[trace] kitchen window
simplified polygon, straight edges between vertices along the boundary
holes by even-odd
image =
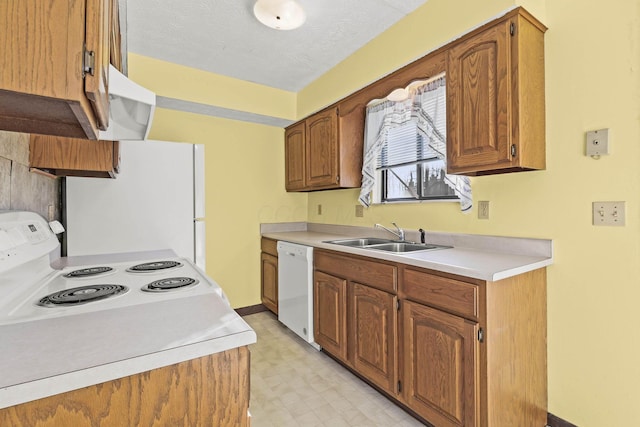
[[[363,172],[363,182],[360,197],[361,204],[368,206],[372,203],[407,202],[417,202],[431,200],[459,202],[463,211],[471,209],[471,191],[468,177],[446,174],[446,82],[444,74],[431,80],[412,83],[409,87],[392,92],[385,100],[373,100],[367,107]]]

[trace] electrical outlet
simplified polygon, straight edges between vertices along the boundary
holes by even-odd
[[[489,201],[479,201],[478,204],[478,219],[489,219]]]
[[[317,206],[317,213],[318,215],[322,215],[322,206],[323,205],[319,204]]]
[[[355,206],[355,216],[358,217],[363,217],[363,205],[358,204],[356,205]]]
[[[593,225],[600,226],[625,226],[625,201],[616,201],[614,202],[593,202],[592,206],[593,208]]]

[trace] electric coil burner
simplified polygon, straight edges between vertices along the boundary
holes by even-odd
[[[97,267],[92,267],[75,270],[63,275],[68,278],[78,278],[91,277],[113,271],[113,268],[105,266],[101,266]]]
[[[170,278],[166,278],[154,281],[142,287],[141,290],[147,292],[165,292],[188,288],[195,286],[200,282],[195,279],[187,277],[172,277]]]
[[[155,261],[153,262],[143,263],[131,267],[126,270],[129,272],[137,273],[142,272],[152,272],[165,270],[175,268],[182,267],[182,263],[175,261]]]
[[[66,306],[84,304],[100,300],[125,293],[130,289],[122,285],[106,284],[93,285],[77,287],[64,290],[50,294],[39,300],[38,305],[49,307]]]

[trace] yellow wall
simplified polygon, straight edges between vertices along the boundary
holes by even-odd
[[[283,192],[284,168],[283,130],[279,128],[170,110],[157,109],[150,139],[205,144],[206,242],[206,269],[208,274],[222,286],[233,307],[246,307],[260,303],[260,241],[259,224],[265,222],[306,221],[306,195]]]
[[[625,0],[593,1],[563,0],[431,0],[296,95],[130,54],[130,74],[134,80],[155,90],[160,95],[291,119],[316,111],[428,52],[511,7],[523,4],[549,27],[545,37],[546,75],[547,169],[542,171],[472,178],[474,201],[490,200],[490,220],[477,220],[477,210],[462,215],[455,203],[431,203],[371,207],[362,219],[354,216],[358,191],[344,190],[299,194],[284,193],[283,129],[160,109],[157,113],[150,138],[206,144],[208,272],[223,286],[235,308],[259,303],[259,222],[304,221],[368,226],[396,221],[405,228],[480,234],[550,238],[554,240],[555,262],[548,270],[548,345],[549,411],[582,427],[640,425],[640,346],[636,306],[640,296],[640,169],[640,2]],[[627,226],[619,228],[591,226],[591,202],[599,200],[626,200]],[[584,135],[587,130],[611,128],[611,154],[597,161],[584,156]],[[323,215],[317,215],[316,205],[323,204]],[[229,184],[238,179],[239,189]],[[235,90],[223,91],[230,84]]]
[[[640,299],[640,167],[640,2],[624,0],[596,1],[558,0],[545,2],[532,0],[520,2],[533,10],[549,28],[545,37],[546,73],[547,169],[543,171],[472,178],[474,201],[490,200],[490,220],[477,220],[477,210],[463,215],[454,203],[375,206],[365,211],[364,218],[356,218],[357,190],[310,193],[308,221],[370,226],[395,221],[406,228],[484,234],[549,238],[554,240],[555,262],[548,270],[548,353],[549,411],[582,427],[640,425],[640,339],[637,304]],[[298,108],[300,116],[315,111],[399,67],[514,4],[508,1],[432,0],[299,93]],[[626,200],[627,225],[621,228],[591,226],[591,202],[602,200]],[[585,131],[610,127],[612,154],[596,161],[584,156]],[[317,215],[317,204],[323,204],[323,215]]]

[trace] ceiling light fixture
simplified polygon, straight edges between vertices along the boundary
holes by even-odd
[[[260,22],[269,27],[279,30],[291,30],[299,27],[306,21],[306,14],[300,5],[294,0],[258,0],[255,4],[253,10],[256,17]]]

